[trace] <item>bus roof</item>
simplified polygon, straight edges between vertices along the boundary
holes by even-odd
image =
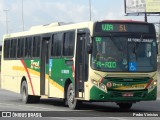
[[[93,24],[97,22],[131,22],[136,23],[134,22],[139,23],[147,23],[143,21],[126,20],[103,20],[101,21],[94,21],[96,22],[91,21],[87,22],[73,23],[56,22],[54,22],[50,24],[40,25],[31,27],[28,31],[25,31],[13,33],[5,35],[4,34],[4,38],[10,38],[14,37],[23,36],[37,34],[47,33],[52,32],[56,32],[65,30],[78,29],[85,28],[89,28],[93,29]],[[90,32],[92,32],[91,30]]]
[[[148,23],[144,21],[129,20],[104,20],[99,22],[133,22],[136,23],[134,22],[139,23]]]
[[[4,35],[4,38],[9,38],[22,36],[39,34],[47,33],[56,32],[68,30],[71,30],[85,28],[93,28],[93,23],[95,22],[91,21],[88,21],[90,22],[73,23],[70,23],[56,22],[49,24],[34,26],[32,27],[27,31],[18,32]]]

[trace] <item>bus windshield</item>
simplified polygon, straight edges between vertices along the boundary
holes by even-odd
[[[148,72],[155,71],[156,69],[156,61],[157,63],[156,54],[157,54],[156,49],[156,42],[155,38],[151,37],[141,36],[136,37],[134,36],[116,36],[110,37],[94,37],[93,40],[92,61],[92,63],[91,64],[93,69],[101,71],[106,71],[125,72]]]

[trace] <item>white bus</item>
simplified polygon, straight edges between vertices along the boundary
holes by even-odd
[[[109,21],[105,20],[105,21],[79,23],[75,24],[62,25],[59,23],[53,23],[48,25],[33,27],[28,31],[4,35],[2,49],[2,57],[1,74],[2,78],[1,82],[2,88],[22,94],[22,101],[26,103],[34,102],[38,102],[41,97],[51,98],[51,97],[63,99],[70,109],[77,109],[83,101],[115,102],[120,108],[127,109],[131,108],[132,104],[141,101],[145,101],[156,100],[157,94],[157,79],[156,75],[157,65],[157,45],[154,24],[135,21]]]

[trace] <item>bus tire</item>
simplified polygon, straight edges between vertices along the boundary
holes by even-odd
[[[127,110],[131,108],[133,104],[134,103],[116,103],[119,105],[120,109],[124,109]]]
[[[27,82],[25,81],[23,81],[21,87],[21,94],[22,102],[26,104],[29,103],[38,103],[40,100],[40,96],[36,96],[28,95],[28,89]]]
[[[27,82],[25,81],[23,81],[21,87],[21,94],[22,102],[25,103],[29,103],[30,101],[29,102],[30,98],[29,100],[28,89]]]
[[[78,109],[80,107],[81,101],[77,100],[76,98],[75,100],[74,89],[72,83],[70,83],[69,87],[68,85],[67,96],[67,102],[70,109],[75,110],[73,109]]]

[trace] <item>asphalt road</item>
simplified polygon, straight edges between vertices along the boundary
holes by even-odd
[[[137,119],[140,117],[130,117],[135,113],[143,113],[141,114],[147,113],[151,113],[158,114],[160,118],[160,112],[157,113],[157,111],[160,111],[160,101],[159,97],[157,101],[141,102],[134,104],[131,110],[127,111],[121,111],[118,106],[114,103],[109,102],[101,103],[95,103],[97,102],[91,103],[85,103],[82,105],[80,110],[75,110],[73,111],[71,110],[67,107],[65,107],[62,100],[52,99],[41,99],[40,103],[34,104],[25,104],[21,102],[21,98],[19,94],[11,92],[6,90],[0,89],[0,111],[14,111],[16,114],[16,111],[21,113],[21,114],[26,112],[24,111],[29,111],[36,112],[36,114],[39,110],[42,116],[47,116],[47,114],[50,116],[54,116],[54,120],[55,119],[60,120],[82,120],[87,117],[88,117],[89,120],[91,117],[95,117],[91,119],[103,119],[116,120]],[[53,119],[53,118],[49,117],[47,118],[40,118],[43,119]],[[147,117],[147,119],[154,119],[151,117]],[[155,117],[153,118],[158,120],[158,117]],[[16,120],[18,119],[16,118],[11,118]],[[9,119],[7,118],[2,118],[5,119]],[[37,118],[33,118],[31,119],[35,119]],[[143,119],[142,116],[141,119]],[[2,119],[1,117],[0,120]]]

